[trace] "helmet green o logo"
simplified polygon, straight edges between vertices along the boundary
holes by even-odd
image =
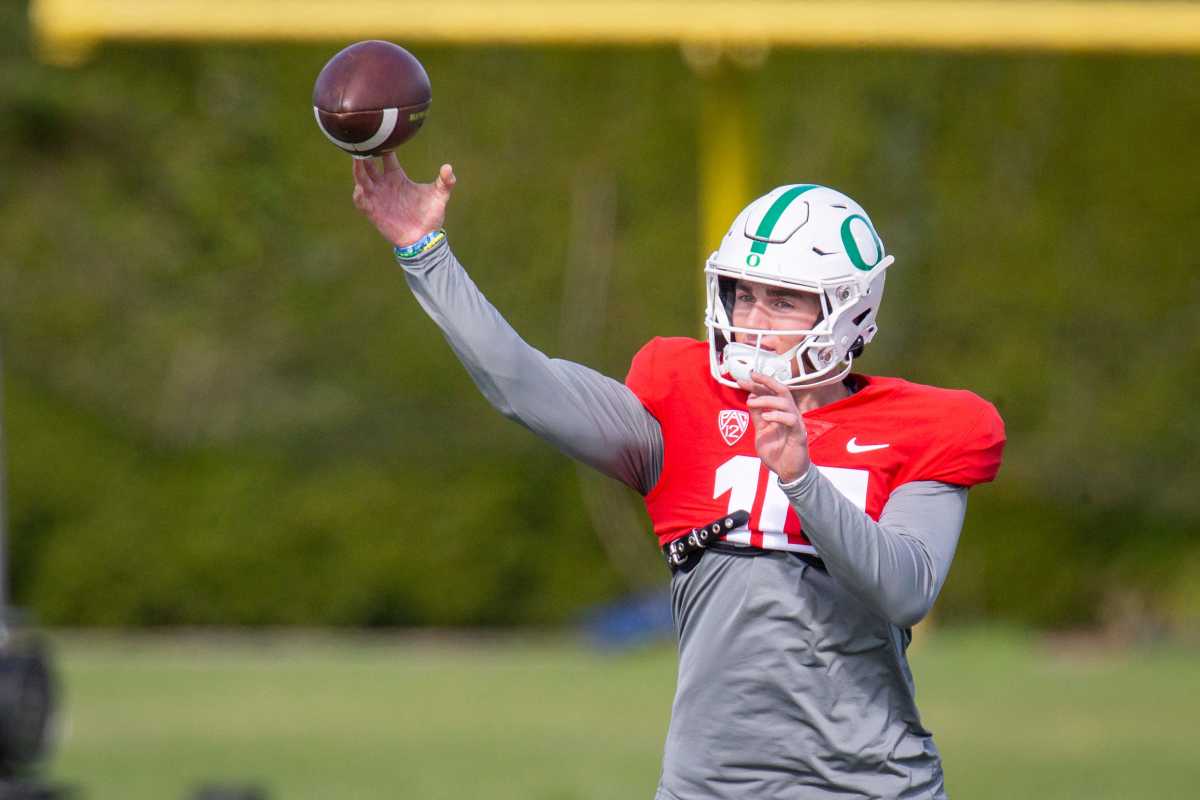
[[[842,224],[840,231],[842,242],[846,252],[852,263],[858,270],[869,271],[882,261],[884,256],[882,243],[875,231],[866,218],[858,214],[854,214],[847,217]],[[870,234],[876,246],[875,257],[871,263],[866,262],[851,231],[851,226],[854,220],[860,220]]]
[[[746,258],[746,263],[748,267],[757,267],[761,260],[760,255],[756,253],[749,253]]]

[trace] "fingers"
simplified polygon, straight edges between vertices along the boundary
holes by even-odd
[[[777,423],[789,428],[796,427],[800,421],[800,417],[798,413],[784,411],[771,410],[761,413],[761,419],[766,422]]]
[[[384,175],[388,175],[392,173],[396,173],[407,182],[409,178],[403,169],[394,151],[389,151],[381,156],[382,171]]]
[[[362,169],[368,178],[370,183],[373,184],[382,178],[382,173],[374,163],[373,159],[368,158],[366,159],[355,159],[362,164]]]
[[[435,186],[438,191],[445,195],[449,195],[456,182],[456,178],[451,164],[444,164],[440,167],[438,175],[435,181]]]
[[[740,387],[749,393],[746,404],[757,427],[765,423],[776,423],[789,428],[804,430],[803,420],[794,398],[788,388],[776,379],[761,373],[753,372],[749,378],[738,381]]]
[[[788,427],[793,427],[802,424],[800,413],[795,404],[790,397],[784,398],[773,395],[751,395],[747,402],[747,407],[755,421],[756,426],[764,422],[773,422],[782,424]]]
[[[354,158],[352,164],[352,170],[356,183],[365,190],[369,190],[373,189],[377,181],[381,176],[379,172],[374,166],[369,159],[364,159]]]
[[[366,210],[368,196],[374,187],[373,183],[369,175],[362,165],[366,162],[356,159],[353,162],[352,169],[355,183],[352,195],[352,199],[355,206],[360,210]]]
[[[768,385],[759,381],[757,377],[758,373],[752,373],[752,377],[738,380],[739,388],[753,396],[775,396],[775,394]]]
[[[775,410],[779,411],[792,412],[796,411],[796,404],[789,398],[782,398],[772,395],[751,395],[747,402],[748,409],[755,411],[760,411]]]
[[[775,379],[762,373],[752,372],[750,378],[738,380],[739,388],[749,393],[748,404],[751,408],[758,407],[768,407],[795,409],[795,400],[788,387]],[[756,399],[769,399],[773,402],[769,406],[755,405]]]
[[[752,382],[768,390],[766,392],[758,391],[755,393],[760,394],[769,393],[778,396],[786,396],[790,397],[790,389],[784,384],[773,377],[763,373],[755,372],[751,372],[751,378]]]
[[[751,372],[750,377],[738,380],[738,385],[742,390],[755,395],[790,396],[790,389],[775,379],[765,374],[757,372]]]

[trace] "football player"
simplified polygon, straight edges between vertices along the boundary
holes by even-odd
[[[919,716],[905,653],[912,627],[930,610],[949,569],[965,514],[967,488],[996,476],[1004,443],[1003,425],[994,407],[974,394],[854,373],[852,365],[874,335],[890,257],[864,208],[836,190],[809,184],[782,186],[755,200],[736,218],[707,265],[707,340],[656,337],[637,353],[624,384],[575,363],[549,358],[524,342],[475,287],[447,245],[442,227],[455,176],[446,164],[431,185],[411,182],[392,155],[379,164],[356,160],[354,202],[392,244],[409,285],[490,403],[565,452],[640,491],[673,572],[671,587],[679,650],[677,687],[656,800],[945,797],[939,752]]]

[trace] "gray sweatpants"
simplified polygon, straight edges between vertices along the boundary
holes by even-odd
[[[783,551],[750,556],[708,550],[690,572],[677,572],[672,581],[673,612],[679,643],[678,681],[656,800],[810,800],[818,798],[945,798],[940,759],[929,732],[922,727],[914,700],[913,682],[904,654],[910,635],[865,607],[821,569]]]

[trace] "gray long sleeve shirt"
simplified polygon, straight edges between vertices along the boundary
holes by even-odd
[[[418,258],[403,264],[407,281],[418,301],[440,329],[478,387],[492,405],[565,453],[645,494],[653,488],[663,467],[663,441],[658,422],[624,384],[577,363],[548,357],[522,339],[476,287],[445,243]],[[804,524],[804,530],[834,578],[870,608],[897,626],[908,627],[920,620],[931,607],[948,573],[965,513],[967,489],[930,480],[903,484],[892,493],[877,523],[852,504],[818,470],[810,470],[803,478],[782,488]]]
[[[656,800],[839,800],[849,797],[945,799],[940,756],[916,709],[914,686],[905,655],[909,627],[927,613],[947,575],[965,512],[966,488],[935,481],[912,481],[892,490],[877,523],[844,496],[821,471],[811,468],[802,478],[781,487],[826,568],[819,569],[781,550],[753,557],[710,550],[693,569],[676,572],[671,583],[673,611],[679,642],[679,672]],[[525,343],[485,299],[444,244],[404,265],[408,284],[486,397],[496,408],[568,454],[646,495],[658,484],[664,465],[664,429],[628,386],[575,363],[552,359]]]

